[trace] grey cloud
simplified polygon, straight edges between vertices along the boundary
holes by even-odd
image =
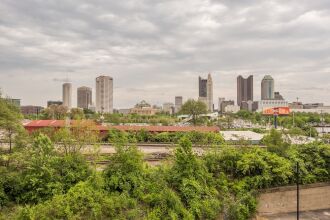
[[[215,84],[214,96],[225,96],[235,100],[236,92],[235,78],[239,74],[255,74],[255,94],[258,99],[260,88],[260,81],[264,74],[272,74],[276,81],[276,90],[280,90],[287,99],[294,100],[298,96],[304,96],[306,101],[312,101],[321,90],[296,90],[298,94],[291,90],[298,84],[305,88],[328,88],[330,80],[330,3],[326,0],[313,1],[305,0],[283,1],[241,0],[237,1],[225,0],[221,1],[211,0],[184,0],[180,1],[166,0],[155,1],[147,0],[108,1],[104,0],[87,1],[25,0],[3,0],[0,4],[0,85],[6,93],[22,98],[25,104],[45,104],[46,100],[60,97],[60,84],[53,83],[52,78],[65,78],[68,74],[76,87],[83,85],[93,86],[95,78],[98,74],[107,74],[113,76],[115,81],[115,107],[129,107],[144,97],[152,102],[173,101],[175,95],[182,95],[187,98],[197,96],[197,75],[212,72]],[[38,87],[29,90],[27,80],[33,83],[43,83],[38,91]],[[317,98],[330,103],[327,96]],[[14,86],[14,80],[18,80],[19,87]],[[42,90],[44,97],[38,96]]]

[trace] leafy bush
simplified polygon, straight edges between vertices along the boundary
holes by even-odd
[[[277,155],[276,154],[259,149],[254,149],[251,151],[243,154],[241,159],[237,163],[237,176],[244,179],[252,189],[258,189],[276,186],[284,185],[289,183],[290,179],[293,175],[290,161]]]
[[[300,145],[295,145],[290,147],[288,151],[288,157],[292,163],[292,169],[295,170],[296,162],[299,162],[302,183],[311,183],[319,181],[330,181],[330,145],[327,145],[315,143],[310,144]]]
[[[70,189],[68,193],[63,195],[57,195],[52,199],[43,203],[41,203],[33,207],[26,207],[19,211],[17,218],[20,219],[48,219],[50,216],[54,219],[115,219],[138,218],[139,214],[139,210],[137,208],[137,201],[124,194],[120,195],[108,195],[102,188],[102,181],[96,184],[92,179],[88,181],[79,183]]]
[[[144,171],[143,168],[143,157],[141,153],[137,149],[135,146],[123,147],[125,146],[119,146],[115,149],[117,153],[110,157],[110,162],[106,169],[104,170],[103,174],[105,182],[105,188],[110,192],[117,192],[121,193],[126,192],[131,195],[138,196],[142,194],[143,176]]]
[[[257,204],[256,197],[250,192],[246,191],[242,191],[233,198],[227,200],[226,205],[227,206],[224,212],[226,219],[233,220],[245,220],[250,218],[253,213],[255,213]]]
[[[213,183],[211,175],[207,170],[204,164],[195,155],[192,150],[192,144],[186,137],[180,140],[179,146],[176,150],[175,155],[174,162],[173,166],[169,172],[169,184],[177,190],[181,198],[191,214],[200,219],[215,219],[221,208],[220,200],[219,202],[218,198],[218,192],[211,183]]]
[[[289,143],[285,142],[282,136],[282,133],[274,129],[272,129],[269,134],[264,136],[261,142],[261,143],[266,145],[269,151],[272,152],[276,153],[281,156],[285,156],[288,146],[289,148]]]
[[[20,203],[38,203],[51,198],[55,195],[67,192],[70,188],[80,181],[87,179],[91,172],[86,160],[81,156],[76,154],[66,155],[60,155],[55,149],[49,138],[42,134],[35,138],[34,142],[29,149],[26,150],[25,160],[25,168],[20,172],[6,173],[6,177],[2,184],[7,195],[10,199]]]

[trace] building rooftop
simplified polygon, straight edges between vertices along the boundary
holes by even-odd
[[[133,126],[119,125],[117,126],[111,126],[108,128],[112,128],[124,131],[138,131],[143,129],[147,131],[154,132],[187,132],[191,131],[206,132],[219,132],[219,128],[215,126],[211,127],[201,126],[147,126]]]
[[[250,131],[220,131],[220,132],[223,136],[226,141],[237,141],[241,139],[255,141],[260,141],[263,137],[265,135]]]
[[[272,76],[270,75],[265,75],[263,78],[263,80],[273,80]]]

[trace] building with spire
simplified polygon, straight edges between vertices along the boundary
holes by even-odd
[[[202,79],[204,78],[199,77],[199,96],[198,100],[203,102],[206,104],[208,111],[213,112],[213,83],[212,78],[210,72],[207,79]]]

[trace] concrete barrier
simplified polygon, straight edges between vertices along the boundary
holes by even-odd
[[[278,214],[285,213],[295,212],[297,207],[296,195],[296,186],[289,186],[287,187],[282,187],[269,189],[261,193],[258,198],[258,206],[257,210],[258,216],[269,216]],[[330,209],[330,182],[326,183],[322,183],[306,185],[300,187],[300,211],[304,211],[323,210]]]

